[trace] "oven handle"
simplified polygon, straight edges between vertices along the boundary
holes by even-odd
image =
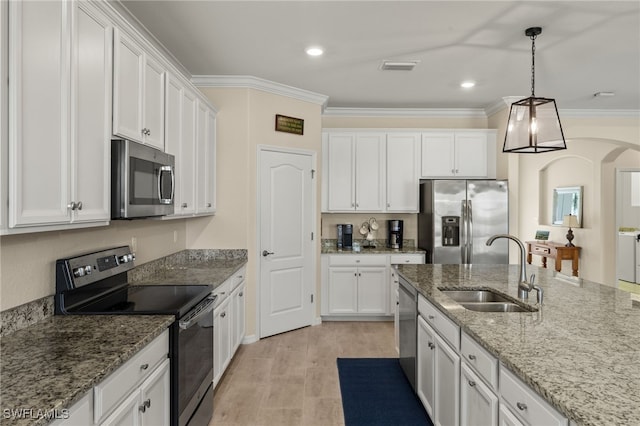
[[[179,327],[181,330],[185,330],[196,324],[203,317],[212,312],[214,308],[217,295],[208,296],[206,300],[198,305],[189,313],[183,318],[185,319],[179,321]]]

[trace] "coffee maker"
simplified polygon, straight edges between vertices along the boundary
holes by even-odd
[[[337,250],[352,250],[353,236],[353,224],[337,224]]]
[[[387,245],[389,248],[398,249],[402,249],[403,233],[403,220],[388,220],[387,223],[388,234]]]

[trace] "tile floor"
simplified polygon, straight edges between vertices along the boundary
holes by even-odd
[[[315,425],[328,426],[344,424],[336,360],[339,357],[396,357],[393,322],[325,322],[320,325],[300,329],[263,339],[253,344],[240,346],[214,394],[214,416],[209,426],[273,426],[298,425],[311,426]]]

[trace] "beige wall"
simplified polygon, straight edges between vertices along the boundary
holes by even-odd
[[[44,297],[55,294],[55,261],[60,258],[68,257],[95,250],[121,245],[131,245],[133,236],[137,241],[136,257],[138,265],[186,248],[186,231],[185,220],[181,219],[160,221],[147,219],[131,221],[114,221],[107,227],[88,228],[80,230],[55,231],[18,235],[4,236],[0,237],[0,310],[5,310]]]
[[[258,305],[257,288],[259,269],[257,230],[257,153],[259,145],[264,145],[307,150],[316,153],[316,163],[317,219],[316,235],[320,234],[320,222],[319,218],[321,170],[321,106],[253,89],[229,88],[201,88],[202,91],[219,110],[217,143],[218,149],[218,182],[217,213],[213,220],[188,222],[187,243],[188,248],[247,248],[249,255],[247,274],[247,335],[258,335],[257,324]],[[304,119],[304,136],[274,131],[276,113]],[[317,239],[316,274],[316,295],[320,295],[320,239]],[[316,312],[319,317],[320,310],[318,302]]]
[[[583,212],[584,228],[574,229],[574,244],[582,247],[579,275],[586,279],[611,285],[615,283],[616,202],[615,169],[620,168],[640,167],[640,121],[636,118],[561,118],[568,149],[556,152],[534,155],[501,154],[501,141],[498,148],[498,176],[506,173],[510,186],[510,232],[524,240],[532,239],[537,229],[550,230],[550,241],[566,242],[566,227],[550,225],[552,191],[554,187],[579,185],[584,187]],[[489,118],[489,123],[506,123],[506,109]],[[562,267],[562,273],[571,274],[571,263],[565,260]],[[517,262],[517,253],[511,247],[511,262]],[[504,125],[498,129],[499,134],[504,132]],[[540,265],[540,257],[534,262]]]

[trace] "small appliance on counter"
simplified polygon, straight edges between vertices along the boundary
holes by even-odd
[[[337,250],[352,250],[353,240],[353,224],[337,224]]]
[[[394,249],[402,249],[403,233],[403,220],[387,220],[388,229],[388,233],[387,246]]]

